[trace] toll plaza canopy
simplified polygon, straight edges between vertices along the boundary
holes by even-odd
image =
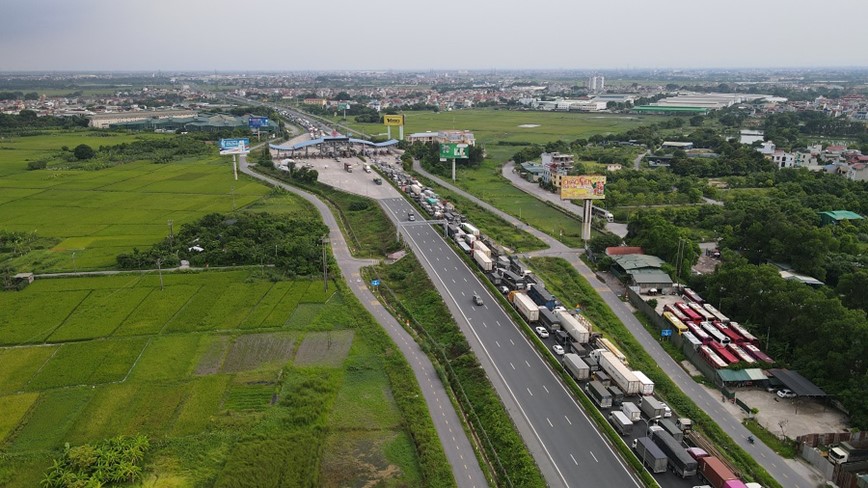
[[[798,396],[821,397],[828,395],[821,389],[796,371],[785,369],[770,369],[769,372],[789,389]]]
[[[377,148],[383,148],[396,145],[399,141],[394,139],[389,140],[384,142],[376,143],[366,140],[350,138],[346,136],[328,136],[301,142],[290,146],[269,144],[269,147],[274,150],[281,151],[294,151],[326,143],[339,143],[360,144]]]

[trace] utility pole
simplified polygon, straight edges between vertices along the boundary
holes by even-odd
[[[173,245],[173,241],[174,237],[173,232],[173,220],[169,219],[168,222],[169,234],[170,244]]]
[[[161,258],[157,258],[156,263],[158,268],[158,272],[160,281],[160,287],[161,291],[164,289],[163,280],[161,269]]]
[[[328,236],[323,236],[321,241],[322,243],[322,253],[323,271],[324,287],[324,291],[328,291],[328,269],[327,250],[326,246],[328,242]]]

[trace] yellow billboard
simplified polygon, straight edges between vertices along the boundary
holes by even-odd
[[[561,199],[570,200],[588,200],[605,199],[605,193],[606,176],[596,175],[583,175],[581,176],[564,176],[561,178],[560,195]]]
[[[404,115],[383,115],[384,125],[389,126],[404,126]]]

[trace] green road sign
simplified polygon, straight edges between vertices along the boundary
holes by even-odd
[[[341,110],[349,110],[350,106],[349,103],[339,103],[338,105],[338,109]]]
[[[467,159],[468,157],[467,150],[468,144],[445,143],[440,145],[440,159]]]

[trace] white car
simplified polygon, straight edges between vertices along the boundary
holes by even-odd
[[[670,408],[667,404],[661,402],[663,406],[664,410],[664,412],[663,417],[666,418],[672,417],[672,412]]]
[[[781,389],[776,392],[777,396],[781,398],[793,398],[797,396],[796,394],[789,389]]]
[[[540,338],[548,338],[549,336],[549,332],[544,328],[546,327],[539,326],[534,329]]]
[[[553,346],[552,347],[552,348],[556,355],[562,356],[565,352],[563,346],[557,344]]]

